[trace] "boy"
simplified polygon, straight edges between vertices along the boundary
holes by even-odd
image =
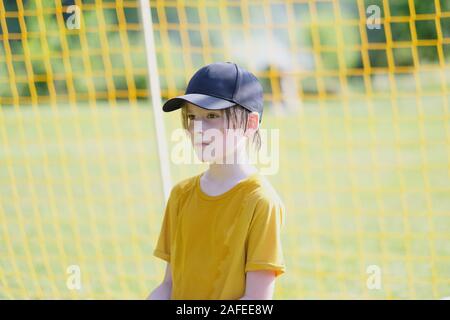
[[[280,229],[285,219],[284,207],[276,192],[265,178],[258,174],[257,169],[249,164],[245,146],[249,140],[260,146],[259,127],[263,109],[263,89],[254,75],[231,62],[208,64],[196,72],[189,82],[185,95],[168,100],[162,108],[167,112],[182,109],[183,126],[187,131],[199,159],[209,164],[209,169],[201,174],[182,181],[173,187],[166,208],[160,234],[154,254],[167,262],[164,280],[150,295],[148,299],[272,299],[275,278],[285,272],[285,267],[280,238]]]

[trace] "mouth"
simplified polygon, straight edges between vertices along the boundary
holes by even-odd
[[[210,144],[212,142],[210,141],[211,142],[206,142],[198,143],[195,145],[204,147]]]

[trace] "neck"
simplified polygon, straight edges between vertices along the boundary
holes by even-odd
[[[256,172],[257,172],[257,169],[249,163],[248,158],[244,152],[237,152],[235,159],[238,160],[234,163],[227,164],[224,160],[224,164],[216,163],[212,163],[209,165],[208,176],[210,179],[219,180],[225,180],[231,177],[241,177],[243,178]]]

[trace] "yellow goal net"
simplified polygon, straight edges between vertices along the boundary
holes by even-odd
[[[257,75],[264,88],[265,108],[262,126],[279,132],[278,155],[272,164],[276,173],[268,176],[283,200],[287,210],[287,221],[282,234],[287,271],[277,282],[275,299],[414,299],[419,298],[438,299],[450,295],[450,0],[385,0],[150,0],[151,30],[155,43],[154,53],[146,50],[141,9],[138,0],[0,0],[0,299],[47,298],[145,298],[163,277],[164,263],[152,256],[161,224],[165,204],[150,87],[149,56],[155,55],[162,100],[183,93],[189,79],[199,67],[217,61],[234,61]],[[204,166],[170,164],[172,183],[200,172]],[[170,150],[172,131],[181,125],[178,113],[165,116],[166,139]]]

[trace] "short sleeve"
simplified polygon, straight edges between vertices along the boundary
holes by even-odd
[[[166,206],[161,228],[159,236],[156,247],[153,252],[153,255],[166,261],[170,263],[172,239],[174,239],[174,232],[176,228],[177,208],[178,205],[177,202],[176,190],[173,188],[171,193]]]
[[[285,264],[282,250],[281,235],[281,229],[284,224],[285,216],[285,211],[284,206],[280,203],[274,202],[264,199],[257,203],[252,221],[250,225],[249,230],[247,249],[247,255],[245,271],[270,270],[274,270],[277,277],[285,272]]]

